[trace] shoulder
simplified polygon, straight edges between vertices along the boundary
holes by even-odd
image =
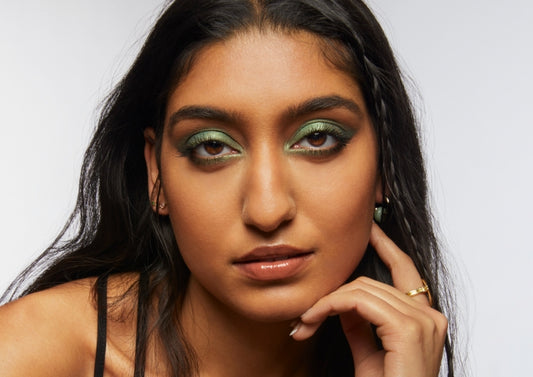
[[[0,307],[0,369],[2,377],[27,376],[55,376],[84,377],[93,375],[96,346],[98,315],[94,287],[97,278],[88,278],[67,283],[23,297]],[[137,292],[135,288],[138,277],[136,273],[110,276],[107,288],[108,300],[108,312],[106,370],[113,375],[120,375],[131,368],[131,357],[134,353],[134,341],[136,326],[136,304]]]
[[[94,303],[92,287],[95,279],[85,279],[64,284],[26,296],[0,307],[0,369],[4,372],[3,376],[85,376],[91,374],[93,360],[89,356],[92,351],[89,347],[95,345],[97,314]]]

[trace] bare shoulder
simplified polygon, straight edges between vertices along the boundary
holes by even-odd
[[[0,369],[4,377],[17,376],[91,376],[94,363],[94,348],[96,343],[97,313],[92,290],[94,279],[85,279],[60,285],[56,287],[29,295],[0,307]]]

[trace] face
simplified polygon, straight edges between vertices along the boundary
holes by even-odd
[[[191,69],[169,97],[158,172],[153,144],[147,141],[146,154],[151,186],[161,176],[161,200],[168,205],[158,213],[169,216],[180,251],[191,272],[188,299],[219,310],[226,310],[251,319],[263,321],[287,320],[299,316],[321,297],[341,286],[361,260],[368,243],[374,205],[380,198],[376,139],[359,86],[351,77],[337,69],[324,58],[319,40],[307,33],[290,34],[251,31],[208,46],[199,52]]]

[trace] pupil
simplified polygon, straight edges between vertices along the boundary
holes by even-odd
[[[326,142],[327,136],[327,135],[321,132],[315,132],[313,133],[307,137],[308,141],[312,146],[317,147],[321,146]]]
[[[208,141],[204,143],[204,148],[207,153],[211,155],[216,155],[222,152],[223,148],[224,148],[223,144],[217,141],[211,140],[213,141]]]

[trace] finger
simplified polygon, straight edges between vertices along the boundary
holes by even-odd
[[[402,364],[402,369],[413,371],[412,367],[419,362],[419,367],[426,365],[438,365],[440,359],[438,350],[442,350],[442,346],[445,338],[447,321],[442,314],[426,305],[422,305],[409,298],[393,287],[367,278],[360,278],[321,299],[302,315],[298,330],[292,337],[296,340],[303,340],[312,336],[321,323],[329,316],[339,314],[345,335],[352,351],[355,365],[364,369],[382,359],[377,356],[375,342],[367,322],[376,325],[377,335],[381,338],[384,350],[388,351],[391,358],[396,359],[392,364]],[[429,375],[421,372],[420,375]],[[352,288],[347,290],[348,285]]]
[[[353,281],[338,288],[335,292],[349,292],[358,289],[364,289],[379,298],[388,302],[399,311],[408,316],[421,318],[423,316],[430,317],[432,321],[436,323],[438,328],[446,330],[447,326],[447,320],[440,312],[428,306],[426,301],[421,302],[410,297],[396,288],[385,283],[363,276]]]
[[[366,292],[374,297],[387,303],[406,316],[413,317],[427,316],[433,309],[414,300],[390,285],[376,281],[366,277],[361,277],[347,285],[351,288],[346,290],[345,286],[330,294],[322,298],[316,303],[305,313],[301,317],[302,321],[308,324],[321,323],[329,316],[341,314],[348,312],[353,312],[353,308],[356,303],[358,292]],[[371,322],[376,325],[378,323]]]
[[[368,321],[376,326],[376,333],[382,341],[383,348],[389,357],[389,364],[397,365],[399,373],[394,375],[408,376],[415,375],[434,375],[427,373],[427,368],[433,370],[438,369],[443,345],[446,334],[446,319],[441,313],[429,307],[422,305],[410,306],[394,295],[390,295],[385,300],[375,295],[375,291],[358,290],[340,292],[321,300],[307,312],[302,315],[300,329],[293,337],[298,340],[308,339],[316,330],[317,323],[321,323],[327,315],[340,314],[345,334],[353,354],[355,366],[369,363],[374,365],[375,345],[374,339],[370,339],[369,334],[364,332],[361,321]],[[355,327],[349,331],[350,320],[355,321]],[[366,339],[357,339],[358,335],[366,336]],[[411,374],[415,370],[419,370],[418,374]]]
[[[377,224],[373,224],[371,229],[370,238],[370,243],[374,248],[380,258],[390,270],[394,286],[399,290],[404,293],[414,290],[423,286],[422,279],[412,259],[405,253],[381,230]],[[410,298],[427,305],[430,302],[425,294],[419,294]]]
[[[418,318],[422,321],[424,321],[423,317],[429,317],[440,331],[445,333],[447,328],[447,319],[438,311],[428,306],[426,302],[420,302],[408,296],[394,287],[382,282],[363,276],[341,287],[336,291],[344,290],[346,286],[352,285],[352,289],[365,289],[374,295],[388,302],[399,311],[406,315],[414,318]]]
[[[296,332],[299,335],[293,334],[293,338],[298,340],[305,339],[313,335],[323,322],[330,316],[348,313],[355,313],[362,300],[371,298],[375,304],[381,303],[394,308],[398,312],[411,317],[416,317],[419,309],[414,306],[420,305],[406,297],[402,297],[398,292],[390,293],[385,290],[378,287],[370,286],[360,281],[349,290],[338,290],[322,298],[310,308],[307,312],[302,315]],[[380,325],[380,321],[369,317],[363,318],[375,325]],[[419,308],[427,309],[427,306],[419,306]],[[393,286],[388,288],[394,290]]]
[[[408,296],[402,291],[390,285],[370,278],[365,276],[360,276],[354,280],[340,287],[333,293],[346,292],[352,291],[356,289],[364,289],[379,297],[384,300],[389,300],[391,295],[404,303],[417,307],[424,306],[422,307],[427,307],[425,302],[422,303],[415,300]]]
[[[351,312],[356,313],[363,319],[377,326],[383,325],[390,322],[391,317],[397,316],[398,311],[388,302],[367,291],[360,289],[355,290],[335,293],[327,296],[318,301],[314,306],[301,316],[300,323],[297,331],[292,337],[297,340],[302,340],[311,337],[325,320],[329,316],[347,313]]]

